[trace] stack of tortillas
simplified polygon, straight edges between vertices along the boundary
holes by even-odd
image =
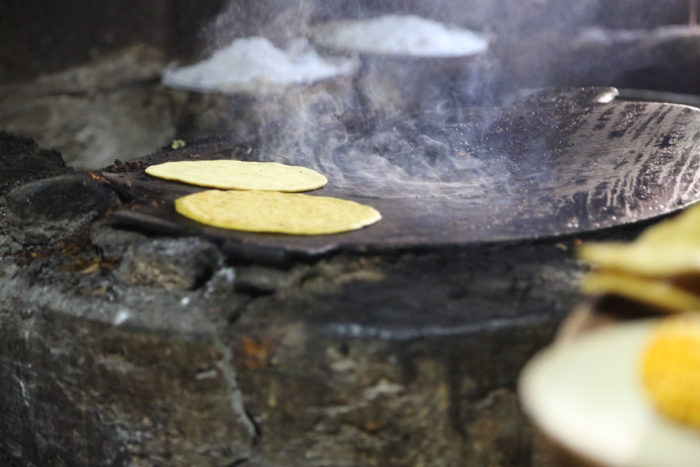
[[[244,231],[309,235],[338,233],[359,229],[381,220],[381,214],[373,208],[351,201],[321,196],[314,196],[296,193],[320,188],[328,182],[325,176],[311,169],[271,162],[249,162],[234,160],[202,160],[169,162],[148,167],[146,173],[159,178],[177,181],[199,186],[217,188],[188,195],[175,200],[175,209],[179,214],[201,223],[221,228]]]
[[[659,223],[643,232],[633,243],[596,243],[584,244],[579,251],[580,258],[593,264],[595,268],[582,280],[582,288],[585,293],[596,295],[613,294],[671,311],[700,310],[700,205],[695,205],[676,217]]]

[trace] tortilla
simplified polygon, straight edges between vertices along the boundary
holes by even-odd
[[[581,284],[582,291],[587,294],[594,295],[612,294],[654,306],[660,307],[668,311],[679,312],[689,310],[700,310],[700,297],[668,280],[631,275],[620,271],[596,270],[583,277]]]
[[[680,239],[669,238],[668,243],[650,244],[638,242],[629,244],[613,243],[588,244],[582,246],[579,252],[580,258],[598,266],[623,271],[632,274],[657,277],[696,274],[700,273],[700,245],[693,245]]]
[[[146,173],[155,177],[182,182],[194,185],[224,189],[294,192],[313,190],[324,186],[327,182],[327,178],[314,170],[299,166],[293,166],[272,162],[253,162],[233,160],[200,160],[196,161],[186,161],[168,162],[148,167]]]
[[[230,191],[208,190],[179,198],[175,202],[176,211],[184,216],[201,223],[220,228],[243,231],[308,235],[339,233],[359,229],[374,223],[381,219],[380,213],[373,208],[354,202],[335,198],[300,194],[263,191]]]
[[[666,276],[688,274],[696,274],[700,272],[700,204],[671,219],[659,223],[647,229],[633,243],[592,243],[582,245],[579,250],[579,257],[598,266],[621,270],[634,274],[649,276]]]

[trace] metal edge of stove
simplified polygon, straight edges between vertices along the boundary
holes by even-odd
[[[375,245],[371,243],[354,241],[352,236],[327,236],[320,247],[317,240],[302,239],[298,241],[290,241],[276,242],[284,236],[269,234],[236,233],[231,237],[230,232],[199,225],[191,221],[183,222],[184,219],[171,219],[176,215],[170,205],[166,219],[156,212],[146,213],[135,211],[118,211],[112,215],[112,221],[116,224],[129,228],[144,229],[167,235],[193,235],[204,234],[220,243],[230,245],[239,252],[246,248],[254,249],[258,248],[265,252],[265,256],[277,249],[286,252],[272,254],[273,259],[283,257],[288,254],[297,257],[311,258],[337,251],[363,252],[378,250],[384,251],[391,250],[422,249],[425,245],[421,242],[399,241],[391,245],[387,244]],[[599,230],[599,226],[572,231],[561,231],[554,234],[531,235],[526,239],[495,236],[487,241],[470,241],[469,244],[488,243],[510,243],[524,240],[539,241],[573,235],[586,235]],[[619,90],[612,88],[585,88],[578,90],[578,97],[597,104],[605,104],[615,100]],[[666,206],[664,211],[650,216],[637,218],[632,222],[644,222],[676,212],[694,203],[694,198]],[[462,246],[465,242],[444,239],[430,245],[436,248],[451,248]],[[527,91],[525,99],[549,94],[556,97],[553,90]],[[621,103],[633,95],[628,90],[622,90],[622,97],[617,98]],[[259,243],[256,239],[267,239]],[[602,228],[612,227],[604,224]],[[337,241],[327,240],[334,237]]]

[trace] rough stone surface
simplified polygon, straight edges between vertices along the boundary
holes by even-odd
[[[28,182],[66,173],[70,171],[65,165],[59,152],[40,149],[34,141],[28,138],[6,132],[0,130],[0,188],[0,195],[3,195],[12,188]]]
[[[289,270],[281,270],[276,268],[257,266],[237,267],[235,285],[236,291],[257,295],[270,294],[290,287],[296,284],[300,279],[306,275],[307,269],[300,265]]]
[[[151,48],[141,46],[122,50],[86,65],[77,66],[58,73],[40,76],[29,82],[0,86],[0,128],[32,136],[43,146],[60,150],[67,164],[77,168],[100,168],[118,159],[127,160],[152,151],[172,141],[175,132],[168,94],[159,83],[160,72],[164,66],[162,54]]]
[[[269,466],[290,465],[402,465],[547,466],[539,441],[518,408],[514,385],[520,368],[535,350],[548,343],[560,319],[577,302],[576,282],[584,266],[572,259],[573,238],[525,243],[475,245],[435,251],[327,255],[305,263],[291,259],[260,266],[230,247],[223,250],[227,261],[218,261],[218,248],[197,238],[169,239],[120,231],[97,219],[87,233],[66,240],[63,246],[21,247],[7,236],[7,223],[0,219],[0,457],[6,464],[74,466],[231,465]],[[615,236],[630,237],[642,227],[615,230]]]
[[[44,179],[14,188],[6,196],[8,212],[7,229],[18,242],[25,244],[45,244],[58,242],[68,239],[87,227],[91,221],[108,209],[118,207],[119,200],[106,182],[92,178],[88,173],[77,173]]]
[[[21,251],[22,246],[18,243],[9,235],[6,223],[0,221],[0,256],[13,255]],[[8,214],[6,204],[4,197],[0,197],[0,219],[6,219]]]
[[[294,263],[280,267],[215,263],[212,275],[189,290],[127,284],[117,280],[138,251],[152,252],[138,260],[155,264],[188,250],[211,249],[194,239],[173,240],[139,237],[125,253],[106,261],[103,248],[89,242],[73,252],[57,249],[0,257],[0,395],[0,453],[25,465],[256,465],[469,465],[520,466],[535,465],[534,433],[519,411],[513,387],[520,367],[536,349],[548,342],[558,321],[576,302],[575,283],[582,267],[571,258],[570,241],[478,247],[430,253],[397,252],[389,255],[334,255],[309,263]],[[92,228],[92,238],[109,236],[107,224]]]
[[[134,243],[143,241],[148,237],[135,231],[123,230],[113,228],[107,223],[103,221],[97,221],[92,224],[90,228],[90,241],[101,250],[104,257],[116,259],[122,257],[129,246]]]
[[[128,284],[139,285],[146,285],[171,289],[182,289],[189,290],[194,289],[206,281],[212,274],[221,258],[216,248],[208,242],[195,238],[185,238],[181,239],[164,239],[134,243],[126,249],[120,265],[116,272],[117,279]]]

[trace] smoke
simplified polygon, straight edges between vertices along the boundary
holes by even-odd
[[[445,57],[363,53],[335,50],[314,44],[311,31],[320,24],[339,19],[362,19],[390,13],[422,13],[424,18],[441,19],[423,6],[412,12],[407,2],[338,2],[270,0],[229,2],[207,29],[208,57],[236,40],[258,36],[266,38],[282,50],[294,45],[300,37],[311,37],[312,45],[325,55],[351,57],[358,65],[352,72],[300,86],[293,85],[277,93],[257,94],[246,89],[245,95],[209,97],[217,102],[222,118],[212,120],[224,126],[212,129],[202,128],[202,134],[228,131],[259,142],[256,159],[303,165],[320,171],[328,177],[333,191],[360,196],[405,197],[407,190],[417,196],[450,197],[481,196],[497,179],[501,185],[508,172],[505,158],[491,154],[487,163],[479,152],[479,141],[493,119],[502,83],[492,59],[484,54]],[[455,18],[466,21],[467,17],[461,9],[450,6]],[[425,40],[449,33],[434,27]],[[437,9],[453,4],[439,2]],[[448,26],[456,27],[455,21],[447,21]],[[468,110],[475,106],[480,108],[479,112]]]
[[[504,132],[501,107],[513,105],[527,92],[523,87],[542,87],[558,80],[549,48],[558,39],[601,21],[606,1],[541,0],[517,1],[472,0],[468,8],[460,1],[367,0],[360,2],[295,0],[230,1],[207,30],[208,55],[238,39],[256,36],[265,37],[282,50],[289,50],[299,38],[310,37],[310,45],[326,56],[341,56],[355,60],[358,68],[332,78],[288,87],[273,95],[222,96],[225,126],[202,130],[212,133],[234,128],[259,142],[255,159],[299,164],[319,170],[329,178],[329,191],[361,197],[405,198],[409,194],[447,199],[454,197],[503,207],[522,194],[514,193],[514,187],[543,186],[552,181],[547,158],[553,148],[541,129],[522,128]],[[320,24],[338,20],[371,18],[387,14],[412,14],[453,27],[475,30],[489,39],[489,48],[483,53],[452,57],[416,56],[339,50],[315,43],[311,33]],[[503,141],[514,142],[517,147],[509,147]]]
[[[314,2],[307,0],[229,0],[218,14],[203,31],[206,45],[203,55],[209,55],[214,51],[227,45],[236,39],[257,36],[265,37],[278,46],[284,48],[291,41],[301,36],[300,32],[309,21],[314,10]]]
[[[602,0],[588,0],[577,2],[565,0],[527,0],[520,2],[505,0],[472,0],[467,3],[455,0],[428,2],[409,0],[363,0],[355,3],[338,0],[237,0],[226,3],[219,14],[204,31],[207,45],[204,55],[208,56],[237,39],[261,36],[284,50],[301,37],[308,37],[315,27],[335,21],[375,18],[381,15],[413,15],[451,27],[478,31],[491,39],[491,50],[474,57],[451,59],[398,53],[393,54],[363,53],[354,85],[358,94],[352,103],[394,114],[421,111],[456,111],[465,106],[476,105],[495,106],[509,99],[518,86],[512,79],[512,70],[505,70],[493,51],[521,50],[513,44],[528,43],[527,36],[544,31],[572,30],[595,21]],[[321,52],[334,55],[358,55],[346,50],[330,49],[321,43]],[[535,70],[543,57],[532,56],[530,62]],[[427,30],[425,40],[432,40],[438,33]],[[299,119],[307,122],[306,109],[299,109],[303,117]],[[388,34],[386,28],[378,30],[379,36]],[[412,23],[406,27],[416,29]]]

